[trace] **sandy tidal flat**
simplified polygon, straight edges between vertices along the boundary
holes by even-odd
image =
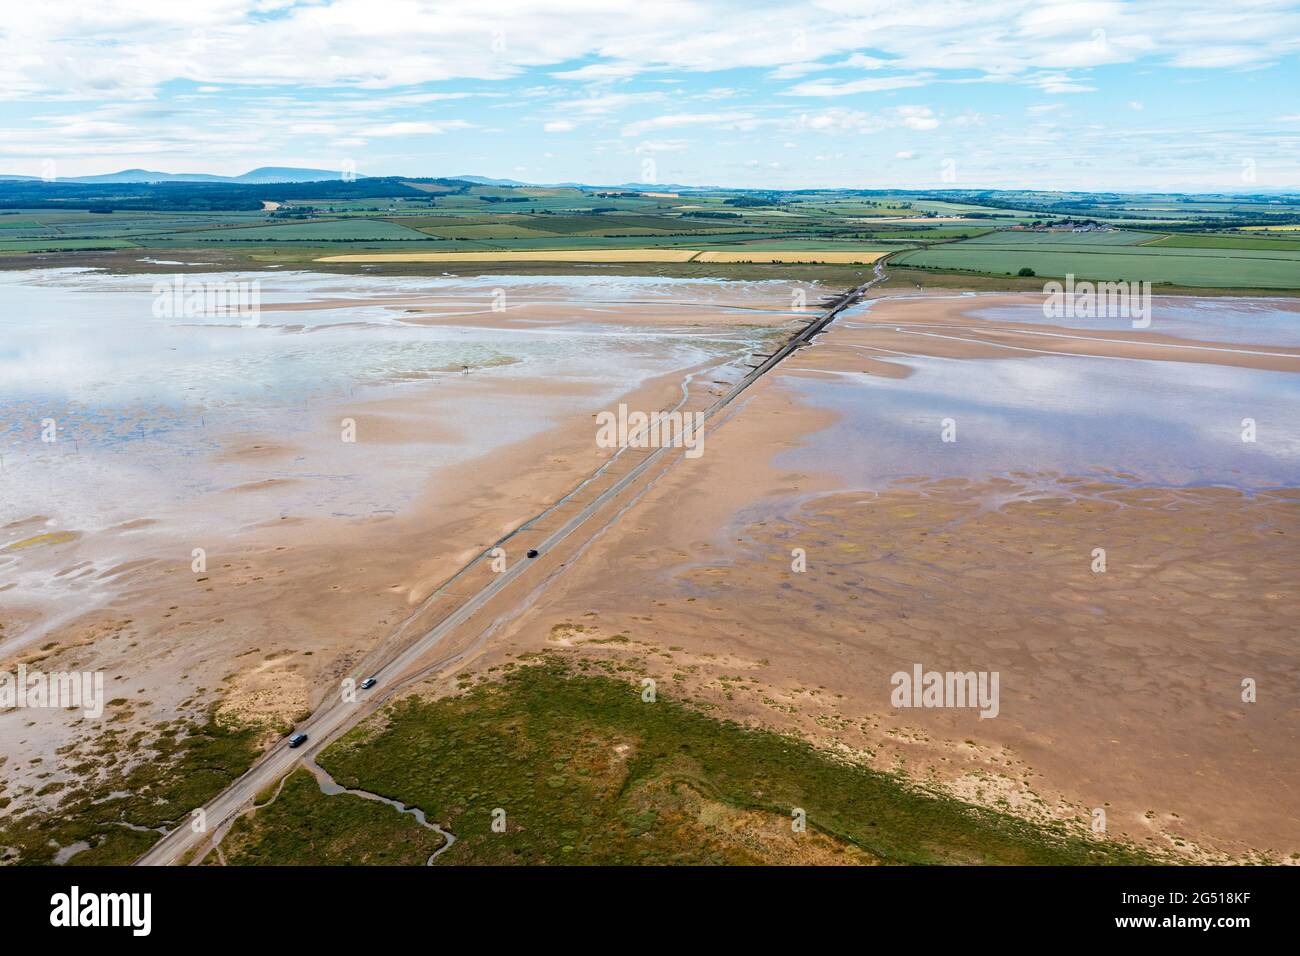
[[[1300,535],[1300,357],[1291,346],[1261,347],[1259,323],[1246,343],[1231,344],[1240,311],[1272,310],[1277,341],[1288,342],[1300,318],[1291,307],[1253,303],[1164,302],[1149,333],[1109,328],[1070,330],[1030,320],[1036,297],[953,297],[877,301],[846,318],[753,389],[737,412],[709,434],[704,457],[679,463],[528,611],[502,626],[478,666],[539,647],[637,661],[677,694],[697,697],[726,715],[800,731],[826,747],[932,782],[970,799],[1086,832],[1094,809],[1106,811],[1109,834],[1183,859],[1288,858],[1300,850],[1300,819],[1291,796],[1300,785],[1300,714],[1297,710]],[[892,675],[924,670],[999,673],[1001,707],[991,720],[971,708],[896,707]],[[1257,441],[1242,442],[1241,418],[1257,418]],[[1261,691],[1252,703],[1241,698],[1247,677]],[[1198,316],[1202,335],[1173,335]],[[955,441],[944,441],[945,418],[955,426]]]
[[[593,415],[622,401],[649,409],[671,408],[691,383],[739,377],[746,356],[792,320],[790,285],[616,279],[375,281],[304,274],[263,275],[263,310],[255,326],[216,317],[156,318],[151,308],[151,277],[71,272],[6,273],[0,421],[5,490],[0,522],[0,658],[7,665],[103,670],[112,696],[130,701],[137,726],[219,704],[224,713],[272,727],[285,726],[315,706],[366,653],[402,634],[403,623],[462,565],[574,487],[611,453],[595,445]],[[7,791],[16,808],[30,805],[41,773],[62,780],[76,759],[49,756],[87,731],[59,710],[41,714],[0,713],[7,769]],[[55,441],[40,440],[46,419],[56,422]]]

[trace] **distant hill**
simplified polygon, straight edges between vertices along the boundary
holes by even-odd
[[[572,182],[547,183],[543,184],[523,182],[518,180],[486,177],[473,175],[459,175],[450,178],[479,185],[506,187],[540,186],[547,188],[567,188],[612,190],[673,192],[717,188],[709,187],[688,186],[680,184],[623,183],[616,185],[593,185],[588,183]]]
[[[135,168],[104,174],[73,177],[58,177],[57,182],[87,184],[168,183],[214,183],[255,185],[264,184],[342,181],[342,171],[310,168],[266,166],[257,168],[238,176],[226,176],[202,173],[172,173]],[[522,187],[539,185],[585,189],[674,192],[693,191],[703,188],[673,183],[624,183],[616,185],[596,185],[574,182],[538,184],[507,178],[497,178],[474,175],[460,175],[452,177],[439,177],[437,181],[458,181],[482,186],[503,187]],[[40,182],[38,177],[15,175],[0,175],[0,181]],[[358,173],[353,178],[367,178]]]
[[[253,184],[291,182],[311,182],[333,180],[340,180],[344,178],[342,171],[290,167],[259,167],[229,181],[233,182]],[[361,174],[354,171],[351,175],[355,179],[365,178]]]
[[[219,210],[261,210],[265,201],[390,199],[397,197],[428,201],[429,194],[395,177],[297,181],[249,182],[173,179],[159,181],[87,182],[61,179],[51,182],[36,180],[0,180],[0,209],[73,208],[101,212],[128,209],[153,209],[200,212]],[[460,184],[452,191],[472,188],[466,184]]]
[[[720,187],[709,187],[691,186],[674,183],[635,183],[624,183],[611,186],[594,187],[586,186],[581,188],[595,188],[645,192],[671,192],[694,191],[705,189],[716,189]]]
[[[470,175],[460,175],[447,178],[480,185],[507,187],[515,187],[533,185],[528,183],[511,179],[502,179]]]
[[[256,184],[337,181],[343,179],[342,171],[291,167],[261,167],[238,176],[227,176],[199,173],[170,173],[140,169],[129,169],[107,174],[76,177],[59,177],[58,182],[91,184],[103,183],[207,182],[211,183]],[[9,177],[4,179],[30,179],[33,177]]]

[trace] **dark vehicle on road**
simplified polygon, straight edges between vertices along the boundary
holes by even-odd
[[[288,744],[290,748],[296,748],[302,745],[308,738],[307,734],[303,733],[294,733],[289,737]]]
[[[360,687],[363,690],[372,688],[377,682],[376,677],[368,677],[361,682]]]
[[[537,549],[529,549],[527,552],[527,557],[531,559],[537,557],[539,553]]]

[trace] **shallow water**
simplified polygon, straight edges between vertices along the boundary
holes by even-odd
[[[1109,318],[1045,317],[1041,306],[1031,304],[972,309],[970,315],[981,320],[1054,325],[1066,328],[1096,331],[1129,332],[1138,331],[1206,341],[1290,347],[1300,347],[1300,304],[1293,300],[1263,299],[1152,297],[1150,326],[1135,330],[1132,319],[1121,317]]]
[[[1016,356],[997,359],[953,359],[922,356],[879,356],[911,367],[912,375],[901,380],[848,372],[785,379],[809,401],[841,414],[837,423],[811,437],[805,447],[782,454],[776,464],[791,469],[826,468],[863,487],[901,476],[976,477],[1020,471],[1112,476],[1118,471],[1134,482],[1168,485],[1215,484],[1247,490],[1300,484],[1300,374],[1178,362],[1063,356]],[[1200,337],[1275,345],[1264,329],[1251,329],[1248,338],[1237,335],[1239,324],[1250,311],[1214,299],[1213,308],[1190,304],[1185,311],[1197,316]],[[1242,421],[1249,418],[1256,422],[1256,441],[1244,443]],[[945,418],[952,421],[956,441],[943,442]],[[870,331],[853,333],[868,343]]]
[[[228,314],[159,317],[153,287],[171,276],[114,276],[90,270],[33,270],[0,273],[0,525],[40,514],[46,521],[0,532],[0,546],[56,528],[93,533],[142,517],[158,519],[174,531],[211,528],[214,508],[236,527],[285,515],[355,517],[395,513],[414,500],[434,466],[456,464],[542,432],[563,415],[608,405],[650,378],[752,350],[759,337],[754,330],[620,324],[619,303],[696,301],[713,314],[735,297],[716,282],[625,278],[381,278],[292,273],[256,274],[262,306],[255,325]],[[575,321],[494,328],[441,317],[436,325],[405,322],[391,295],[431,296],[462,315],[489,311],[493,292],[504,287],[508,295],[571,304]],[[404,435],[389,441],[340,442],[342,417],[375,401],[422,395],[450,396],[437,404],[447,421],[429,415],[400,418]],[[484,379],[557,380],[577,387],[568,393],[530,397],[468,386]],[[276,479],[285,482],[204,508],[195,504],[214,492]],[[224,456],[230,448],[260,443],[291,449],[274,461]],[[0,589],[14,581],[21,554],[0,552]],[[277,311],[277,304],[312,302],[330,305],[342,300],[375,300],[334,307]],[[787,296],[754,286],[754,300],[779,304]],[[56,590],[58,582],[23,580],[21,590]],[[235,281],[248,276],[191,274],[190,281]],[[706,313],[683,307],[683,323]],[[42,441],[52,421],[57,441]]]

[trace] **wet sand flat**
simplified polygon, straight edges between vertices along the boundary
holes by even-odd
[[[258,327],[151,318],[145,290],[120,277],[34,275],[11,294],[31,309],[12,313],[10,376],[0,405],[6,491],[0,530],[0,659],[47,669],[104,670],[112,696],[130,700],[139,724],[220,705],[223,712],[269,725],[286,724],[316,705],[363,656],[393,636],[438,586],[470,559],[572,489],[612,453],[593,444],[593,415],[622,401],[646,409],[671,408],[687,388],[741,375],[746,355],[792,321],[788,283],[751,283],[719,294],[711,282],[587,282],[583,301],[562,302],[565,283],[513,283],[509,299],[550,303],[545,310],[473,313],[485,290],[461,279],[411,293],[398,307],[365,296],[383,284],[276,275]],[[48,759],[76,731],[72,715],[35,723],[15,710],[0,716],[11,774],[6,795],[26,804],[44,772],[67,773]],[[406,308],[459,298],[461,317],[440,319],[436,328],[402,320]],[[66,305],[66,322],[86,340],[48,335],[49,307]],[[48,416],[58,421],[58,441],[40,442],[40,422]],[[321,305],[280,312],[275,302]]]
[[[1173,360],[1151,357],[1158,348],[1203,341],[1130,332],[1101,355],[1092,347],[1011,354],[986,344],[1007,319],[981,320],[972,311],[1023,305],[1022,298],[877,300],[764,379],[709,436],[705,456],[676,464],[529,609],[499,627],[476,666],[546,647],[566,647],[643,666],[669,687],[729,716],[803,732],[823,745],[1004,809],[1086,830],[1096,808],[1106,811],[1109,832],[1187,858],[1213,860],[1262,852],[1279,861],[1300,850],[1300,819],[1289,796],[1300,783],[1300,734],[1293,688],[1300,676],[1294,628],[1300,617],[1300,452],[1295,358],[1283,347],[1256,365],[1221,327],[1206,330],[1216,349],[1189,349]],[[891,698],[891,676],[920,664],[927,670],[1000,673],[1000,710],[991,720],[968,708],[898,708]],[[894,328],[959,323],[970,343],[900,335]],[[1258,419],[1255,441],[1242,441],[1244,417]],[[944,418],[955,420],[957,441],[943,442]],[[1253,703],[1242,699],[1246,679],[1259,691]],[[1075,339],[1074,329],[1032,327]]]

